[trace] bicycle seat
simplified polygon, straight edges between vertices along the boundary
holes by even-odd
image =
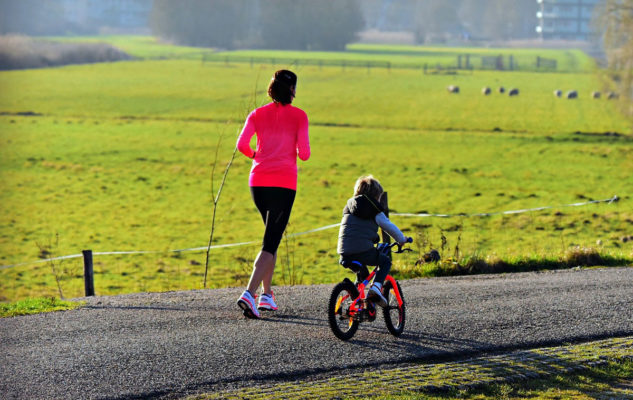
[[[340,263],[343,267],[350,269],[354,271],[365,266],[364,264],[358,261],[352,260],[341,260]]]

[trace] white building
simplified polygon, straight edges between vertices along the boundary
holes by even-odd
[[[591,32],[590,25],[594,8],[602,0],[536,0],[540,7],[537,16],[539,23],[535,29],[540,38],[545,40],[552,39],[574,40],[583,41],[588,40]]]

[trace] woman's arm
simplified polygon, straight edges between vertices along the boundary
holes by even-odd
[[[254,158],[255,152],[250,146],[250,142],[252,138],[255,133],[254,112],[250,113],[240,134],[237,141],[237,149],[246,156],[250,158]]]
[[[308,130],[309,125],[307,115],[302,111],[301,116],[299,123],[299,129],[297,139],[297,153],[299,158],[303,161],[308,160],[311,154],[310,149]]]

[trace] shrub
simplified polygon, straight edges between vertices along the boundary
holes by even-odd
[[[5,70],[41,68],[66,65],[118,61],[132,59],[129,55],[108,44],[102,43],[60,43],[41,40],[35,40],[25,36],[15,35],[0,36],[0,70]]]

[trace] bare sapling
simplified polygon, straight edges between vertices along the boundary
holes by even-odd
[[[233,150],[231,157],[226,166],[224,171],[220,185],[217,192],[214,197],[212,197],[213,204],[212,209],[212,217],[210,233],[208,244],[206,252],[205,269],[203,287],[207,288],[207,278],[208,274],[210,250],[213,242],[213,238],[215,227],[216,215],[218,203],[231,166],[232,166],[234,160],[237,152],[237,146]],[[215,192],[215,173],[219,160],[218,160],[220,145],[222,141],[223,135],[221,134],[218,140],[211,172],[211,190],[212,196]],[[257,86],[259,79],[259,75],[258,73],[251,101],[251,106],[257,104]],[[248,107],[249,109],[254,107]]]
[[[220,185],[217,192],[214,197],[212,197],[213,204],[212,209],[212,218],[210,235],[206,252],[205,269],[203,288],[207,288],[207,280],[209,261],[209,255],[212,244],[215,227],[216,213],[219,200],[231,166],[235,158],[237,148],[234,148],[232,155],[225,168]],[[215,180],[215,172],[218,162],[218,158],[220,146],[222,139],[222,135],[220,135],[216,148],[214,161],[212,165],[211,177],[211,194],[215,192],[214,184]]]
[[[57,286],[60,298],[63,301],[64,297],[61,284],[61,278],[57,271],[58,271],[58,266],[61,271],[61,265],[63,262],[63,260],[59,260],[59,265],[56,265],[56,261],[53,256],[52,248],[58,249],[59,245],[59,233],[57,232],[55,236],[55,242],[54,246],[49,240],[48,246],[35,242],[41,252],[39,254],[41,258],[49,258],[47,263],[51,267]]]
[[[284,243],[285,257],[282,258],[281,263],[282,268],[281,279],[283,284],[292,286],[303,284],[302,274],[299,273],[299,266],[296,260],[296,241],[292,234],[288,234],[288,229],[290,225],[289,223],[284,235]],[[285,260],[285,268],[284,266],[284,262]]]

